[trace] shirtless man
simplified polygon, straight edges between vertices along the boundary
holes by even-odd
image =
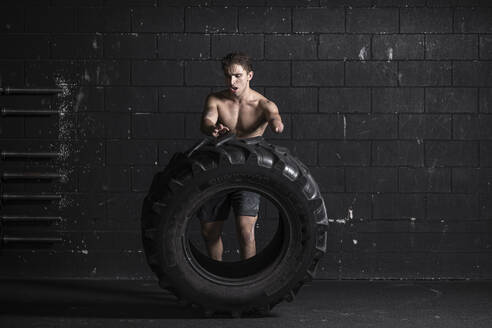
[[[284,126],[277,107],[274,103],[259,93],[250,88],[250,82],[253,76],[252,68],[249,56],[239,53],[232,53],[225,56],[222,60],[222,67],[224,71],[227,89],[211,94],[207,97],[201,121],[201,131],[206,135],[217,137],[230,131],[235,134],[237,138],[261,138],[268,124],[275,133],[282,133]],[[232,193],[225,197],[211,200],[200,209],[198,215],[200,219],[202,232],[210,257],[218,261],[222,260],[223,247],[221,235],[223,225],[232,204],[236,217],[236,224],[240,247],[241,259],[247,259],[256,255],[256,249],[254,232],[259,209],[260,195],[246,190]]]

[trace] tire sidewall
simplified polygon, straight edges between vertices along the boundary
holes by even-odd
[[[304,273],[313,260],[316,234],[316,222],[312,216],[313,206],[302,192],[302,188],[295,181],[291,181],[279,171],[255,165],[242,164],[213,169],[195,175],[170,199],[161,200],[170,205],[162,215],[160,232],[166,276],[170,283],[181,292],[182,296],[195,302],[219,308],[243,306],[253,304],[269,304],[276,300],[303,278]],[[212,195],[221,190],[228,189],[235,186],[239,188],[262,191],[271,195],[289,213],[288,218],[289,243],[283,256],[273,268],[269,268],[256,275],[254,279],[245,279],[239,284],[230,284],[226,281],[212,281],[194,268],[192,261],[185,251],[186,229],[191,218],[189,214],[193,212],[192,207],[203,200],[206,195]],[[210,304],[211,299],[214,304]]]

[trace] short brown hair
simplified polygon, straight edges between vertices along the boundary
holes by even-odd
[[[238,53],[230,53],[221,59],[222,69],[225,71],[231,66],[235,64],[241,65],[247,72],[253,71],[252,70],[251,58],[246,54],[237,52]]]

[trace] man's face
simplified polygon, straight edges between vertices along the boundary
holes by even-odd
[[[253,73],[252,71],[248,72],[245,70],[243,66],[237,64],[233,64],[224,71],[225,75],[225,81],[226,85],[229,89],[229,90],[232,95],[241,95],[249,86],[249,81],[252,79]]]

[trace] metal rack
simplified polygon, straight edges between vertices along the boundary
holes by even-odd
[[[57,179],[64,180],[66,176],[55,172],[33,172],[5,171],[0,174],[1,179],[0,184],[0,209],[12,202],[26,202],[27,206],[33,202],[47,202],[58,201],[62,199],[62,195],[55,193],[40,193],[36,194],[28,193],[7,193],[3,192],[2,183],[6,183],[25,180],[33,182]],[[14,244],[21,243],[36,244],[40,243],[47,244],[57,243],[62,241],[62,237],[43,236],[23,235],[21,236],[8,234],[8,226],[21,224],[25,225],[40,224],[47,225],[62,222],[61,216],[39,216],[17,215],[0,215],[0,245],[9,243]],[[28,160],[32,161],[41,160],[52,160],[63,157],[60,152],[27,152],[20,150],[0,150],[0,158],[3,160]],[[51,96],[62,93],[63,89],[53,88],[10,88],[0,88],[0,95],[42,95]],[[60,110],[44,109],[33,109],[1,108],[0,112],[2,116],[37,116],[60,115]]]

